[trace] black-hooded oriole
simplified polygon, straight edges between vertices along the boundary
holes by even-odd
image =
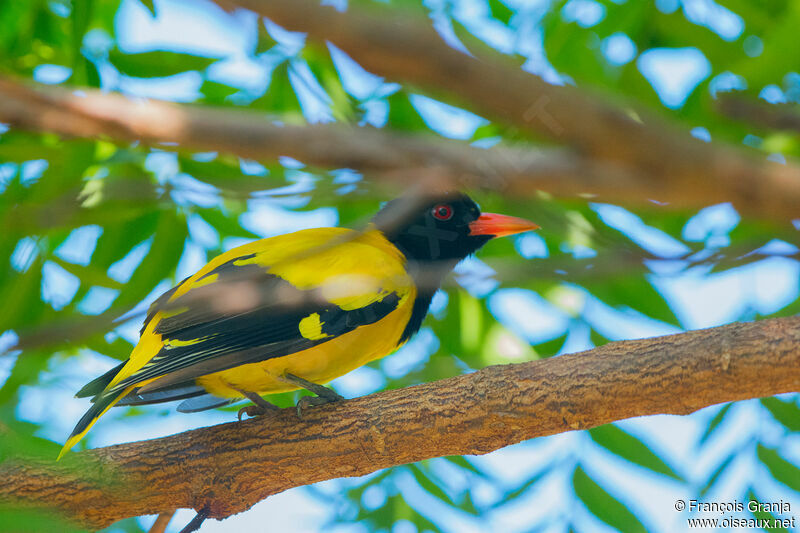
[[[115,405],[138,405],[183,399],[177,410],[187,412],[205,410],[249,397],[256,405],[244,410],[251,415],[271,406],[259,395],[306,388],[319,395],[308,403],[322,403],[340,398],[333,391],[320,385],[399,348],[420,328],[434,294],[444,277],[456,264],[495,237],[527,231],[539,227],[525,219],[480,212],[477,205],[463,193],[450,193],[419,203],[397,223],[380,224],[393,202],[382,209],[365,231],[337,228],[311,229],[259,240],[225,252],[157,299],[148,311],[138,343],[127,360],[89,383],[78,392],[77,397],[92,397],[93,405],[78,422],[60,455],[74,446],[109,408]]]

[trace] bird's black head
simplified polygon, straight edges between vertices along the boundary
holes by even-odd
[[[464,193],[450,192],[424,198],[407,198],[390,201],[376,216],[374,221],[392,243],[396,245],[409,260],[454,264],[476,251],[492,238],[535,229],[536,225],[524,219],[487,213],[482,215],[476,203]]]

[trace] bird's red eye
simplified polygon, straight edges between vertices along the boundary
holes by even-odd
[[[432,213],[433,217],[439,220],[445,221],[450,219],[453,215],[453,210],[451,206],[444,204],[439,204],[433,208]]]

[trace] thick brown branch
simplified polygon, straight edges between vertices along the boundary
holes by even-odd
[[[625,418],[663,413],[684,414],[718,403],[800,390],[800,316],[731,325],[657,338],[617,342],[584,352],[521,364],[489,367],[474,373],[307,410],[305,419],[299,422],[292,408],[261,418],[195,430],[168,437],[73,453],[61,462],[8,460],[0,466],[0,501],[59,510],[86,526],[101,527],[125,517],[168,512],[176,508],[210,509],[210,517],[223,518],[245,510],[266,497],[289,488],[338,477],[363,475],[378,469],[444,455],[481,454],[536,436],[587,428]]]
[[[745,156],[742,152],[716,143],[708,144],[641,110],[631,113],[583,90],[568,86],[554,86],[512,64],[493,57],[469,56],[445,44],[427,20],[410,17],[396,9],[391,12],[360,10],[354,5],[344,14],[329,6],[320,6],[318,0],[217,0],[221,5],[246,7],[291,30],[307,32],[312,39],[333,42],[368,70],[396,81],[412,83],[432,92],[442,92],[491,119],[498,119],[562,143],[567,143],[590,157],[624,166],[641,178],[633,191],[620,191],[685,206],[731,201],[742,211],[788,221],[797,216],[797,207],[800,203],[800,169]],[[604,193],[602,189],[590,187],[583,192]]]

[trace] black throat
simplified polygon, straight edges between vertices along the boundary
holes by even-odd
[[[401,343],[406,341],[420,328],[432,299],[445,277],[459,261],[478,249],[492,237],[471,235],[470,225],[480,217],[480,211],[476,204],[464,194],[450,193],[430,198],[430,203],[403,204],[396,200],[390,201],[374,217],[373,222],[384,235],[403,255],[406,261],[405,267],[415,284],[417,292],[410,319],[401,337]]]
[[[417,290],[417,294],[413,304],[411,316],[401,336],[399,344],[404,343],[419,330],[429,309],[433,296],[440,287],[445,277],[455,266],[459,261],[459,259],[432,261],[428,259],[420,259],[403,247],[401,243],[395,241],[394,244],[406,258],[406,270],[411,277]]]

